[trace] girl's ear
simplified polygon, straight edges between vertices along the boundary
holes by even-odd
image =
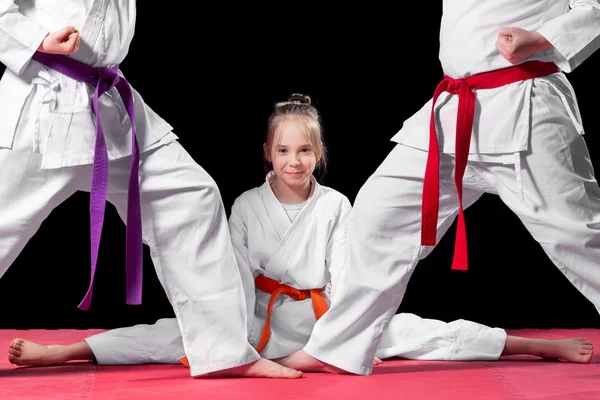
[[[265,158],[268,162],[272,162],[271,158],[270,153],[267,148],[267,144],[265,143],[263,143],[263,149],[265,157]]]

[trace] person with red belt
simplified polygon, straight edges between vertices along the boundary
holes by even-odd
[[[307,371],[343,372],[366,375],[372,372],[372,362],[384,333],[402,301],[410,277],[418,262],[429,254],[453,222],[458,217],[453,269],[468,269],[467,238],[463,210],[477,201],[483,193],[496,194],[520,219],[556,266],[586,298],[600,308],[600,193],[583,135],[583,127],[574,91],[564,73],[572,71],[600,47],[600,2],[596,0],[536,0],[466,1],[444,0],[439,55],[445,77],[438,86],[432,99],[404,123],[403,127],[392,139],[397,145],[359,191],[348,224],[348,253],[332,307],[317,323],[310,340],[304,348],[281,361],[283,365]]]
[[[85,311],[90,307],[106,202],[113,204],[126,225],[127,304],[140,304],[142,300],[142,244],[147,243],[159,279],[174,310],[185,348],[190,359],[192,376],[254,376],[301,377],[301,372],[290,370],[261,357],[247,341],[243,289],[228,231],[226,215],[217,185],[210,175],[198,165],[177,140],[171,126],[153,111],[130,85],[119,68],[127,53],[135,31],[136,4],[134,0],[74,0],[67,2],[44,0],[0,1],[0,61],[7,66],[0,84],[0,274],[4,274],[54,208],[78,191],[90,191],[91,263],[89,289],[80,305]],[[208,324],[219,329],[206,331]]]
[[[322,174],[326,165],[326,154],[318,112],[307,95],[294,94],[288,100],[277,103],[269,119],[264,149],[270,169],[263,184],[241,194],[234,203],[229,220],[232,241],[244,286],[248,319],[248,340],[262,357],[276,361],[301,349],[310,340],[315,322],[327,314],[330,304],[336,303],[336,288],[346,255],[346,228],[351,209],[350,201],[342,193],[318,183],[313,174],[316,166]],[[505,331],[462,319],[450,322],[422,318],[410,313],[401,313],[394,316],[380,343],[373,363],[380,363],[382,358],[397,357],[420,360],[496,360],[502,355],[528,354],[574,362],[588,362],[593,354],[593,344],[585,338],[570,338],[558,340],[531,339],[507,335]],[[45,346],[21,339],[18,350],[11,345],[10,361],[18,365],[47,365],[79,360],[94,361],[100,365],[125,365],[151,363],[182,363],[189,367],[189,360],[185,353],[176,319],[162,319],[151,325],[143,324],[107,331],[65,346]]]

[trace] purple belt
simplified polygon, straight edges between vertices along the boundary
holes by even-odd
[[[103,94],[114,87],[118,91],[125,106],[131,122],[132,134],[132,151],[128,192],[128,197],[126,235],[126,304],[141,304],[143,263],[142,265],[143,248],[139,182],[138,184],[139,152],[135,131],[135,123],[134,102],[131,87],[124,77],[118,76],[118,65],[108,68],[94,68],[65,56],[36,52],[32,58],[44,65],[76,80],[87,83],[96,88],[93,99],[93,110],[96,120],[96,137],[90,195],[91,262],[91,276],[89,288],[84,298],[78,307],[84,310],[89,309],[91,301],[95,273],[104,218],[108,176],[108,154],[105,140],[99,117],[98,106],[98,99]]]

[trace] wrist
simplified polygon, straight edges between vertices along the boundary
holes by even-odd
[[[42,52],[43,50],[43,46],[46,39],[49,35],[49,34],[50,33],[46,34],[42,40],[37,48],[37,52],[38,51]]]
[[[536,52],[541,52],[549,49],[553,47],[553,46],[543,35],[538,32],[532,32],[533,36],[534,36],[534,40]]]

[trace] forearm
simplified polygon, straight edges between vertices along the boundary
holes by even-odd
[[[554,61],[564,72],[571,72],[583,62],[600,47],[600,0],[572,0],[569,12],[546,22],[537,32],[551,45],[543,50],[552,49]]]
[[[20,13],[18,8],[12,0],[0,0],[0,61],[8,68],[16,74],[20,74],[28,63],[31,58],[49,32],[34,20]]]

